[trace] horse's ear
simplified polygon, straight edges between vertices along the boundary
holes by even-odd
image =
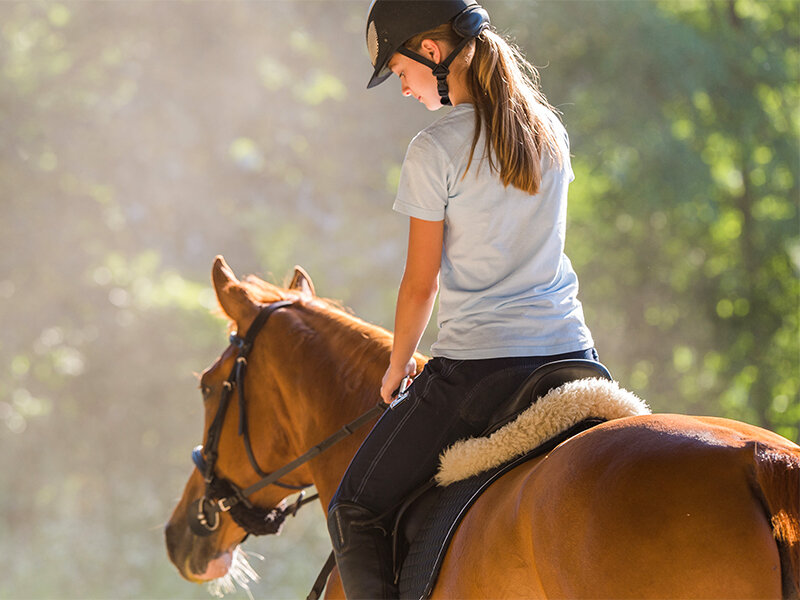
[[[249,324],[258,308],[242,286],[222,256],[217,256],[212,269],[212,280],[220,306],[227,316],[236,322],[237,326],[240,330]]]
[[[299,266],[295,266],[293,278],[288,289],[299,291],[303,295],[314,297],[316,295],[313,283],[310,277],[304,269]]]

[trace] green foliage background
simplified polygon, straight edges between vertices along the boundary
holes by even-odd
[[[215,253],[224,255],[238,273],[256,273],[280,283],[296,262],[310,271],[321,294],[339,299],[361,317],[391,328],[395,292],[404,259],[405,222],[389,210],[406,144],[434,116],[399,94],[396,81],[366,92],[369,65],[362,39],[367,1],[194,2],[0,2],[0,458],[0,547],[6,563],[0,598],[206,598],[207,591],[181,580],[166,558],[161,530],[190,470],[189,450],[201,438],[201,404],[194,377],[225,347],[224,323],[209,314],[214,302],[207,276]],[[568,251],[582,280],[581,296],[603,360],[624,386],[648,400],[655,411],[728,416],[765,426],[797,441],[800,434],[800,222],[798,218],[798,133],[800,129],[800,14],[796,0],[486,1],[496,26],[516,39],[542,71],[543,90],[562,111],[571,137],[576,180],[571,189]],[[319,507],[289,523],[282,537],[246,542],[264,581],[252,587],[256,598],[303,598],[328,550]]]

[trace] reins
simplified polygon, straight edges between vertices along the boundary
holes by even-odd
[[[206,435],[206,446],[199,445],[192,451],[192,459],[206,481],[206,489],[203,497],[191,504],[187,516],[190,528],[197,536],[208,537],[219,527],[219,513],[230,511],[231,516],[248,534],[259,535],[277,533],[286,517],[295,515],[301,506],[318,498],[318,494],[305,498],[303,491],[295,503],[288,507],[278,507],[266,509],[252,505],[248,497],[271,484],[294,490],[302,490],[312,485],[296,485],[279,482],[280,478],[314,458],[384,412],[388,406],[381,401],[375,406],[297,458],[272,473],[265,473],[258,465],[252,450],[246,413],[244,382],[248,357],[256,337],[274,311],[292,305],[291,301],[278,301],[265,306],[257,315],[244,338],[234,333],[229,338],[239,350],[234,366],[222,389],[219,407]],[[261,479],[252,485],[243,489],[215,473],[220,433],[234,387],[238,388],[239,412],[239,434],[243,439],[248,458],[252,466]]]

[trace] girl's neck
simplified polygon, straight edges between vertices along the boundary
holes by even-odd
[[[455,106],[461,104],[473,104],[472,98],[467,88],[464,75],[466,74],[463,71],[459,73],[454,73],[448,78],[449,96],[452,105]]]

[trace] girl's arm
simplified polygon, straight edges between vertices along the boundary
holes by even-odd
[[[441,262],[444,221],[427,221],[411,217],[410,222],[407,258],[403,277],[399,288],[395,320],[394,342],[389,366],[383,378],[380,395],[387,404],[392,401],[391,394],[399,385],[404,377],[416,374],[416,363],[413,356],[430,318],[438,288],[438,276]]]

